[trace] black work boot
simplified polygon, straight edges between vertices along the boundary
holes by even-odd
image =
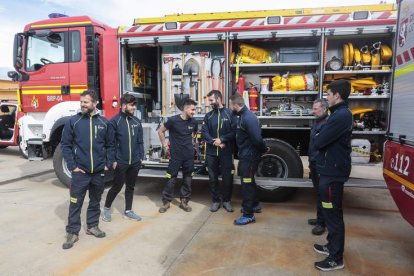
[[[182,197],[181,202],[179,206],[180,208],[187,212],[191,212],[192,210],[192,208],[188,205],[189,199],[185,198],[183,198]]]
[[[63,249],[68,249],[72,248],[75,242],[79,240],[78,235],[73,233],[67,233],[65,241],[62,246]]]
[[[234,208],[232,206],[230,201],[225,201],[227,202],[223,202],[223,208],[228,212],[234,212]]]
[[[212,202],[210,209],[211,212],[217,212],[219,210],[220,206],[220,202]]]
[[[170,202],[168,201],[164,201],[163,199],[163,204],[159,209],[159,213],[165,213],[170,207]]]
[[[313,246],[315,252],[329,256],[330,255],[329,250],[327,246],[328,245],[324,245],[314,244],[314,248]]]
[[[320,225],[316,225],[312,230],[312,234],[315,235],[322,235],[325,231],[325,226]]]
[[[344,264],[342,260],[340,261],[335,261],[333,260],[329,257],[328,256],[325,260],[318,262],[316,262],[314,263],[315,267],[316,268],[322,271],[330,271],[342,269],[344,268]]]
[[[106,236],[106,233],[101,230],[100,230],[98,226],[93,226],[95,227],[92,227],[88,229],[87,228],[86,234],[91,235],[92,235],[98,238],[102,238]]]

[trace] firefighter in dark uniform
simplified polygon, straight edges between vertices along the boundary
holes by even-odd
[[[233,115],[231,110],[223,106],[222,101],[222,95],[220,91],[216,90],[212,90],[206,95],[212,110],[205,115],[201,131],[201,137],[206,141],[206,164],[209,177],[210,189],[212,197],[212,204],[210,208],[210,212],[216,212],[220,207],[222,199],[223,207],[229,212],[233,212],[234,210],[231,204],[231,200],[233,185],[233,152],[235,136],[237,125],[237,118]],[[218,177],[221,173],[223,181],[223,193],[220,192]]]
[[[140,221],[141,217],[135,213],[132,209],[135,182],[144,156],[143,130],[141,122],[134,114],[136,110],[136,100],[134,96],[130,94],[124,94],[121,100],[121,111],[110,120],[109,127],[112,129],[111,134],[115,135],[112,138],[114,142],[116,151],[113,167],[115,169],[113,185],[108,192],[102,214],[102,219],[107,222],[111,222],[111,206],[115,198],[121,190],[125,182],[125,210],[122,216],[131,220]]]
[[[350,93],[351,85],[347,80],[337,80],[327,85],[328,93],[327,100],[329,105],[330,115],[325,125],[314,138],[313,145],[313,150],[318,151],[315,158],[316,164],[316,171],[320,174],[319,185],[319,191],[322,208],[322,213],[328,232],[327,241],[329,242],[325,245],[314,244],[314,250],[319,253],[329,256],[322,261],[314,263],[316,268],[323,271],[329,271],[344,268],[343,259],[345,232],[342,204],[344,183],[348,180],[351,170],[351,137],[353,125],[353,118],[347,102]]]
[[[239,225],[243,225],[255,222],[254,209],[256,203],[257,205],[256,194],[256,189],[255,176],[261,156],[269,150],[263,140],[261,133],[261,128],[258,120],[255,114],[253,113],[245,106],[243,98],[239,94],[235,94],[230,97],[230,107],[239,117],[237,124],[236,141],[238,149],[238,153],[239,161],[238,170],[241,180],[242,198],[243,196],[242,209],[243,215],[234,221],[234,224]]]
[[[179,114],[168,118],[168,121],[161,126],[158,132],[161,143],[167,153],[170,149],[171,156],[166,176],[168,180],[162,194],[162,205],[159,210],[160,213],[165,213],[170,207],[170,203],[174,197],[174,187],[179,170],[182,169],[183,177],[183,182],[181,188],[181,197],[180,208],[187,212],[191,212],[192,208],[188,205],[191,195],[191,187],[192,177],[194,174],[194,155],[195,151],[193,146],[196,133],[198,129],[197,122],[194,118],[195,111],[197,103],[191,99],[186,99],[183,104],[183,111]],[[165,133],[168,129],[169,133],[169,138],[170,146],[165,139]]]
[[[313,225],[312,234],[317,235],[322,235],[325,231],[325,224],[322,213],[322,207],[319,194],[319,175],[316,171],[315,156],[317,155],[317,151],[312,150],[313,146],[313,142],[315,137],[320,131],[325,124],[327,119],[328,114],[327,112],[328,108],[328,104],[325,99],[316,99],[313,104],[312,112],[316,119],[310,133],[309,152],[309,161],[310,177],[312,181],[315,190],[317,194],[317,212],[316,219],[309,219],[307,224]]]
[[[78,239],[79,232],[81,228],[81,223],[80,214],[86,192],[89,191],[89,204],[87,212],[87,234],[100,238],[105,237],[105,233],[99,229],[100,203],[101,197],[104,190],[104,171],[109,169],[113,162],[114,148],[108,124],[108,120],[97,113],[96,106],[98,102],[97,96],[93,90],[87,90],[80,94],[80,100],[81,112],[71,117],[65,125],[62,135],[61,144],[62,153],[67,164],[67,168],[72,172],[72,178],[70,190],[70,201],[66,239],[63,245],[63,249],[70,249]]]

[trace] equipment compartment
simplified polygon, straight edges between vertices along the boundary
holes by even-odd
[[[244,97],[246,104],[252,111],[257,113],[263,126],[270,128],[306,129],[311,127],[313,116],[311,112],[312,103],[319,95],[319,85],[320,63],[319,59],[320,39],[319,35],[318,36],[292,37],[268,39],[240,40],[233,40],[232,51],[232,91],[240,94]],[[262,59],[255,59],[255,57],[262,57]]]
[[[166,117],[179,113],[183,100],[191,98],[198,102],[196,118],[201,118],[210,110],[205,98],[208,92],[213,89],[224,91],[225,64],[224,53],[224,42],[218,41],[206,43],[201,42],[184,44],[171,43],[157,44],[128,44],[122,48],[123,80],[122,89],[124,93],[130,93],[137,97],[138,104],[137,115],[145,122],[156,122],[161,117]]]

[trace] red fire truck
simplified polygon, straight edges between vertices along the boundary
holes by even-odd
[[[414,91],[412,87],[414,72],[414,0],[404,0],[399,2],[398,38],[396,40],[396,57],[394,79],[394,90],[391,107],[389,131],[387,135],[388,139],[385,144],[384,149],[384,159],[383,174],[391,194],[397,205],[402,215],[410,224],[414,226],[414,174],[413,170],[414,150],[414,129],[412,123],[412,118],[414,115]]]
[[[271,151],[262,158],[258,171],[260,190],[268,197],[282,199],[292,194],[295,187],[311,184],[303,179],[304,171],[300,156],[306,155],[313,118],[310,107],[315,99],[324,97],[324,86],[334,79],[347,78],[352,81],[353,93],[350,99],[351,107],[365,107],[365,114],[376,110],[380,116],[364,116],[357,112],[358,122],[354,135],[381,146],[384,141],[392,84],[392,52],[389,45],[393,45],[396,19],[396,11],[393,5],[382,4],[360,6],[243,12],[169,15],[163,17],[135,19],[132,26],[113,28],[85,16],[51,18],[26,25],[22,33],[16,34],[14,44],[14,66],[16,70],[9,75],[19,82],[20,99],[25,116],[20,120],[21,147],[32,160],[54,155],[54,168],[59,179],[67,185],[70,181],[70,173],[66,168],[59,146],[63,126],[69,117],[79,111],[79,94],[86,89],[95,89],[100,95],[99,109],[108,119],[119,111],[119,100],[122,94],[130,93],[137,97],[138,105],[137,116],[143,119],[146,157],[144,163],[146,168],[165,168],[166,162],[156,131],[160,120],[178,112],[182,98],[191,97],[198,101],[196,118],[201,120],[209,109],[204,96],[212,89],[222,90],[226,102],[231,94],[238,92],[243,95],[249,108],[257,114]],[[203,164],[203,141],[197,141],[195,158],[197,164]],[[153,171],[147,175],[159,175]]]

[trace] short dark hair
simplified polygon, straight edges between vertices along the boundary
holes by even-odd
[[[79,95],[82,97],[88,96],[88,94],[91,98],[93,102],[97,102],[99,99],[98,100],[98,95],[96,94],[94,90],[90,89],[84,91]]]
[[[135,105],[136,101],[136,97],[131,94],[130,94],[127,93],[123,95],[121,99],[121,104],[125,104],[125,105],[130,103],[134,103]]]
[[[219,99],[218,98],[222,99],[222,93],[218,90],[212,90],[207,94],[207,98],[208,97],[214,96],[215,99]]]
[[[228,99],[234,103],[232,104],[235,104],[241,107],[243,107],[245,105],[243,97],[237,93],[234,94]]]
[[[347,80],[342,79],[340,80],[336,80],[331,83],[327,86],[327,89],[330,89],[333,94],[334,94],[338,93],[340,96],[342,100],[347,101],[350,94],[351,89],[351,85],[349,81]]]
[[[197,104],[197,102],[192,99],[186,99],[185,101],[184,99],[183,105],[183,109],[187,106],[193,105],[196,106]]]

